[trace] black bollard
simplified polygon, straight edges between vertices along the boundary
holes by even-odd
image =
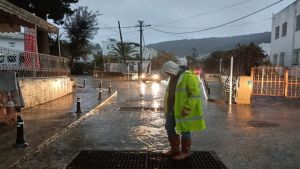
[[[100,81],[99,86],[100,89],[102,89],[102,81]]]
[[[101,100],[102,94],[102,88],[99,88],[99,93],[98,100]]]
[[[83,85],[84,89],[86,85],[86,78],[84,78]]]
[[[25,142],[24,131],[23,126],[24,128],[24,122],[21,115],[17,115],[17,134],[16,143],[15,147],[18,148],[24,148],[28,146],[28,143]]]
[[[108,93],[111,93],[111,83],[109,83]]]
[[[80,107],[81,101],[81,99],[79,98],[77,98],[77,108],[76,113],[78,114],[82,113],[81,110],[81,105]]]

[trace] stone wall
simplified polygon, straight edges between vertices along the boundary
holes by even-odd
[[[19,82],[22,93],[24,98],[25,104],[25,108],[29,108],[49,101],[56,99],[69,94],[73,92],[73,86],[75,82],[69,77],[57,77],[53,78],[32,78],[20,79]]]

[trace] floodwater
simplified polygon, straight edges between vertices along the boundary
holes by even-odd
[[[300,137],[299,133],[300,127],[300,100],[281,98],[277,99],[266,97],[254,98],[253,105],[234,105],[230,106],[226,105],[225,101],[203,101],[204,116],[207,126],[206,131],[192,133],[192,150],[197,151],[215,151],[228,168],[300,168]],[[57,140],[35,156],[23,164],[20,168],[64,168],[82,149],[121,150],[140,150],[161,151],[169,148],[165,129],[164,128],[164,113],[155,109],[150,111],[145,108],[152,107],[163,107],[163,97],[166,86],[165,82],[157,83],[151,82],[145,83],[122,81],[111,81],[112,88],[118,90],[118,96],[101,109],[101,111],[82,122],[75,128]],[[127,107],[127,111],[119,111],[119,107]],[[92,85],[97,86],[99,81],[95,79]],[[212,94],[216,95],[218,90],[212,90]]]

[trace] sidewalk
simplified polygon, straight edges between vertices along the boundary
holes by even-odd
[[[89,112],[93,111],[93,109],[111,97],[106,88],[108,85],[104,82],[101,102],[98,99],[98,94],[99,90],[95,88],[96,84],[92,85],[92,81],[97,82],[91,77],[87,77],[86,86],[85,88],[80,87],[83,83],[83,77],[75,77],[77,84],[76,90],[74,88],[74,93],[55,100],[23,111],[22,113],[23,119],[25,123],[24,127],[25,139],[29,146],[23,149],[17,149],[13,147],[16,141],[16,129],[15,125],[11,126],[0,127],[0,168],[7,168],[16,164],[20,160],[38,151],[46,146],[51,142],[58,137],[58,133],[67,132],[66,128],[72,126],[72,124],[76,123]],[[81,98],[81,106],[82,114],[76,114],[77,98]]]

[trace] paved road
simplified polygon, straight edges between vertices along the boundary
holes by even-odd
[[[193,133],[193,150],[215,151],[228,168],[236,169],[249,168],[300,168],[300,137],[299,133],[300,127],[300,100],[280,98],[259,97],[254,99],[252,106],[242,105],[233,105],[230,107],[224,103],[219,101],[204,101],[205,117],[208,129],[203,132]],[[34,157],[23,164],[20,168],[64,168],[79,151],[83,149],[126,150],[148,150],[159,151],[168,148],[166,133],[164,129],[164,113],[157,111],[118,111],[119,107],[153,106],[160,107],[162,103],[163,93],[165,87],[165,83],[149,83],[143,84],[136,82],[116,81],[112,81],[112,87],[118,90],[118,96],[109,103],[98,113],[90,117],[84,121],[77,127],[53,143]],[[95,80],[91,85],[98,85],[99,80]]]

